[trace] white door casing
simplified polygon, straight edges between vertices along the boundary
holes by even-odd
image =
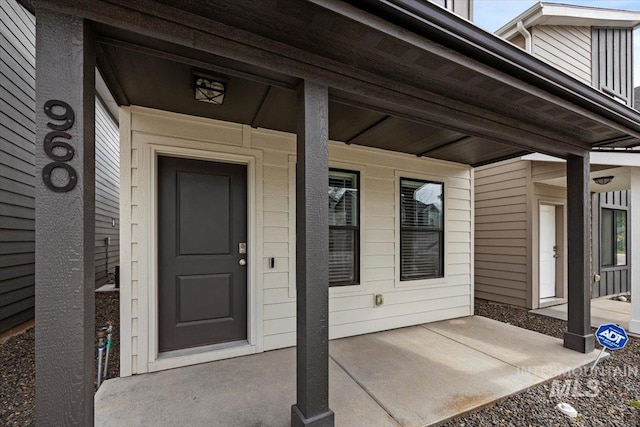
[[[539,214],[539,299],[556,297],[556,251],[557,247],[556,236],[556,206],[541,204]]]

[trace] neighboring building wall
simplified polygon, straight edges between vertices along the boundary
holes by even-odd
[[[255,290],[256,307],[248,316],[255,321],[250,338],[257,352],[295,345],[296,315],[295,290],[295,135],[253,128],[249,126],[181,115],[136,107],[121,109],[122,257],[121,309],[122,323],[121,372],[123,376],[167,368],[166,359],[157,361],[155,318],[155,268],[149,261],[154,250],[149,232],[153,218],[150,163],[152,146],[191,151],[201,157],[218,158],[233,155],[255,159],[256,231],[252,238],[255,243],[257,262],[249,260],[249,267],[256,278],[249,286]],[[360,334],[473,314],[472,229],[472,173],[468,166],[363,147],[330,143],[330,166],[360,171],[362,197],[361,236],[361,285],[330,288],[330,338]],[[445,182],[445,278],[403,283],[399,279],[399,177],[421,178]],[[374,307],[375,293],[383,293],[384,306]],[[275,257],[275,269],[268,268],[268,257]]]
[[[35,173],[34,160],[35,82],[35,27],[34,18],[13,0],[2,0],[0,4],[0,77],[0,276],[0,333],[34,317],[35,202],[34,197]]]
[[[109,279],[109,274],[113,274],[115,267],[119,262],[119,132],[118,127],[101,101],[96,98],[95,109],[96,113],[95,120],[96,168],[96,190],[95,213],[96,218],[95,233],[96,246],[95,253],[95,271],[96,285],[101,285]],[[110,239],[108,246],[105,241],[106,237]]]
[[[532,54],[551,65],[589,85],[592,83],[592,70],[591,29],[587,27],[561,26],[549,26],[539,25],[530,29],[532,36]]]
[[[629,106],[633,106],[633,64],[632,29],[620,29],[592,28],[593,39],[592,60],[592,85],[597,88],[624,101]]]
[[[603,193],[593,193],[592,198],[592,219],[593,229],[592,233],[593,249],[593,265],[594,273],[599,274],[601,278],[600,282],[594,281],[592,285],[592,297],[597,297],[621,293],[630,291],[630,268],[631,260],[629,248],[630,248],[630,228],[629,224],[631,217],[629,213],[630,199],[631,194],[628,190]],[[601,253],[601,232],[602,214],[603,208],[625,211],[627,220],[627,250],[626,265],[614,266],[602,266]]]
[[[0,333],[34,317],[35,275],[35,245],[35,158],[35,18],[14,0],[2,0],[0,4],[0,77],[0,285]],[[106,249],[103,238],[112,236],[109,257],[110,271],[118,261],[118,200],[119,196],[118,177],[118,127],[96,99],[96,282],[101,283],[106,281]],[[116,221],[116,227],[111,227],[113,217]]]
[[[506,303],[523,307],[527,306],[527,291],[529,287],[530,233],[529,207],[527,199],[528,190],[531,180],[529,162],[515,159],[475,169],[474,185],[475,199],[475,296],[479,298]]]

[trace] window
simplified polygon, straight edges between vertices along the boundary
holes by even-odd
[[[432,2],[437,4],[445,8],[447,7],[447,0],[431,0]]]
[[[404,281],[443,277],[444,241],[443,237],[444,211],[444,184],[442,183],[400,178],[400,247],[400,279]]]
[[[627,265],[627,212],[623,210],[609,209],[603,207],[601,218],[601,266],[616,266]]]
[[[359,284],[359,231],[360,226],[359,215],[359,172],[330,169],[328,193],[329,205],[329,282],[330,286],[349,285]]]

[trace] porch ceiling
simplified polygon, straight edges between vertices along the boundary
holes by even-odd
[[[194,115],[214,118],[290,132],[295,132],[295,86],[299,79],[313,79],[330,87],[330,139],[475,165],[484,164],[534,151],[565,157],[601,145],[631,146],[640,144],[640,114],[615,103],[605,95],[566,76],[529,55],[428,2],[404,0],[346,3],[332,0],[255,2],[240,0],[234,2],[159,0],[123,1],[60,0],[49,6],[92,19],[98,38],[99,66],[120,104],[134,104]],[[228,94],[222,107],[194,101],[191,74],[194,69],[229,78]]]

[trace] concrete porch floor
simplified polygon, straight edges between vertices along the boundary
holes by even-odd
[[[629,324],[631,317],[631,303],[612,300],[610,296],[591,299],[591,327],[597,327],[602,324],[609,323],[614,323],[628,330]],[[532,313],[538,314],[562,320],[567,320],[567,303],[554,306],[531,310]]]
[[[330,341],[330,407],[336,413],[336,426],[427,426],[491,403],[593,361],[596,353],[586,355],[565,349],[561,340],[478,316],[439,322]],[[295,348],[290,348],[132,377],[112,379],[105,382],[95,396],[96,427],[114,426],[290,426],[290,405],[295,402]]]

